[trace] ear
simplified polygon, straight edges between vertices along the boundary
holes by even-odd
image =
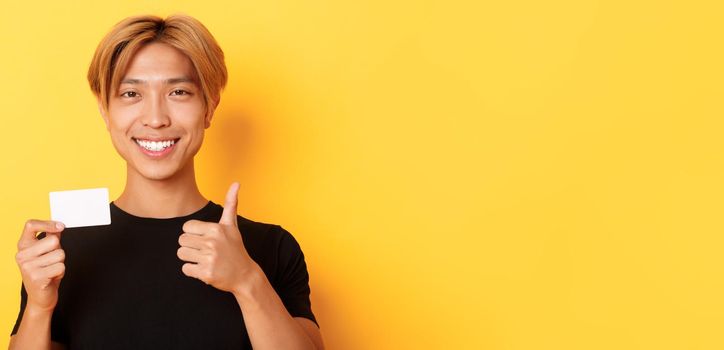
[[[101,102],[101,98],[99,97],[98,96],[97,101],[98,109],[105,123],[106,127],[107,130],[110,131],[108,115],[107,116],[107,111],[103,108],[103,104]]]
[[[218,105],[220,101],[220,97],[217,97],[212,103],[211,107],[210,105],[205,116],[205,129],[207,129],[210,127],[212,118],[214,114],[215,110]]]

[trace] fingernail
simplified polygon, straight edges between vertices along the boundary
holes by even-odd
[[[56,228],[61,230],[64,229],[64,224],[59,222],[57,223],[56,224]]]

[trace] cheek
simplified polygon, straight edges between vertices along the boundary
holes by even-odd
[[[168,107],[173,110],[174,113],[179,116],[184,116],[187,118],[191,118],[198,115],[203,115],[204,111],[203,104],[200,99],[193,99],[187,101],[175,103],[169,103]]]
[[[138,114],[137,107],[118,107],[111,110],[109,114],[109,128],[112,133],[125,132],[132,125],[135,118]]]
[[[196,133],[197,131],[205,129],[205,112],[202,105],[198,104],[184,104],[175,106],[172,112],[176,118],[174,118],[181,127],[192,133]]]
[[[133,123],[133,118],[129,117],[129,114],[124,113],[120,113],[117,112],[109,115],[108,122],[108,129],[111,140],[112,143],[118,152],[123,153],[128,146],[127,142],[128,138],[128,133]]]

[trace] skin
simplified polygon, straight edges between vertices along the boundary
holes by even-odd
[[[209,126],[218,101],[206,109],[191,60],[177,49],[162,43],[149,43],[136,53],[117,90],[112,94],[107,111],[98,105],[114,146],[127,165],[127,178],[125,190],[114,202],[121,209],[136,216],[166,218],[188,215],[201,209],[208,201],[199,191],[195,178],[193,158],[201,147],[205,131]],[[217,222],[187,221],[179,238],[178,258],[184,261],[182,272],[190,278],[196,278],[218,289],[232,293],[239,304],[254,349],[324,349],[322,338],[317,325],[305,318],[291,317],[259,266],[250,258],[243,244],[243,233],[239,231],[236,218],[239,184],[233,182],[228,191],[221,220]],[[63,345],[50,341],[50,320],[58,298],[58,287],[65,273],[65,254],[60,245],[63,224],[50,221],[28,220],[19,240],[16,258],[29,298],[18,333],[11,338],[10,349],[64,349]],[[173,150],[164,158],[153,158],[143,153],[134,139],[177,139]],[[47,232],[47,236],[39,241],[36,237],[37,232]]]

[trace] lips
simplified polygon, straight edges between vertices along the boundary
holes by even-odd
[[[136,138],[132,138],[133,140],[140,148],[145,154],[156,157],[164,155],[168,153],[173,149],[175,144],[181,139],[179,138],[156,138],[152,139]]]

